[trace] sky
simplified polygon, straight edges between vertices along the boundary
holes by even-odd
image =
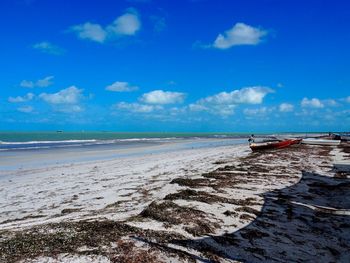
[[[350,131],[350,1],[342,0],[323,1],[319,0],[235,0],[88,0],[59,1],[55,0],[2,0],[0,4],[0,70],[0,130],[65,130],[78,131],[82,130],[188,132],[231,132]]]

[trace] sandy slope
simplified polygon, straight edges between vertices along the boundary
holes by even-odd
[[[109,161],[97,161],[85,163],[74,163],[67,165],[28,170],[18,170],[1,181],[0,190],[0,228],[5,229],[15,227],[19,227],[50,222],[58,222],[63,220],[104,217],[112,219],[122,220],[139,213],[153,200],[160,199],[170,192],[175,191],[177,187],[167,184],[173,179],[179,176],[194,176],[213,169],[218,166],[213,163],[219,160],[247,154],[248,150],[246,146],[222,147],[185,150],[120,158]]]

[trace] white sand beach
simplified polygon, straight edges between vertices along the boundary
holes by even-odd
[[[320,253],[323,262],[328,261],[346,262],[350,258],[348,238],[350,218],[348,191],[350,184],[346,173],[333,172],[333,162],[349,161],[349,146],[330,147],[298,145],[282,150],[252,153],[246,145],[232,145],[149,153],[106,160],[75,163],[10,171],[1,181],[0,223],[3,260],[19,260],[23,262],[199,262],[279,262],[310,260]],[[12,249],[17,252],[9,254]]]
[[[33,169],[20,169],[9,171],[2,171],[3,178],[1,182],[0,193],[0,225],[2,229],[15,228],[65,220],[73,220],[99,218],[106,218],[116,220],[124,220],[139,213],[152,201],[161,199],[166,195],[177,190],[177,186],[169,185],[170,181],[177,177],[187,177],[191,178],[219,167],[216,163],[221,160],[230,159],[248,154],[249,150],[245,144],[244,146],[235,146],[215,147],[162,152],[161,149],[169,146],[147,147],[153,152],[108,160],[102,160],[86,162],[77,162],[59,165],[38,167]],[[132,150],[127,149],[123,151],[124,155]]]

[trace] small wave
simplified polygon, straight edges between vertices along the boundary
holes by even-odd
[[[0,141],[0,151],[30,150],[40,149],[61,148],[78,147],[82,147],[98,145],[110,145],[114,144],[119,145],[126,145],[128,144],[133,145],[139,143],[160,143],[173,142],[179,140],[199,140],[205,138],[214,138],[211,136],[201,137],[197,136],[187,137],[173,136],[175,137],[153,137],[131,138],[105,139],[78,139],[60,140],[24,141]]]
[[[226,138],[231,137],[227,135],[215,134],[212,136],[215,138]]]
[[[26,150],[57,148],[82,147],[87,146],[100,145],[123,144],[130,144],[146,142],[157,142],[161,143],[162,142],[169,141],[176,138],[168,138],[138,138],[116,139],[104,139],[106,140],[101,139],[75,140],[45,141],[30,141],[20,142],[18,141],[14,142],[0,141],[0,151],[25,150]]]
[[[59,144],[80,143],[104,143],[125,142],[130,142],[147,141],[151,141],[170,140],[179,139],[179,137],[167,137],[165,138],[135,138],[115,139],[97,139],[77,140],[66,140],[38,141],[22,141],[24,142],[19,141],[15,141],[11,142],[12,141],[0,141],[0,145],[27,145],[54,144]]]
[[[71,143],[77,143],[92,142],[96,142],[99,140],[93,139],[89,140],[70,140],[52,141],[32,141],[16,142],[0,141],[0,144],[5,145],[24,145],[29,144],[27,145],[40,144],[54,144]]]

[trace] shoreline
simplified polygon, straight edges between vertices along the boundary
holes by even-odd
[[[172,179],[180,175],[185,176],[192,176],[196,173],[202,173],[215,168],[214,162],[228,156],[240,155],[248,152],[246,146],[241,145],[187,149],[172,149],[164,152],[164,145],[152,147],[144,147],[144,150],[151,150],[151,153],[131,155],[109,160],[97,160],[86,162],[67,163],[54,166],[46,166],[26,170],[18,169],[10,172],[6,171],[7,177],[3,176],[0,191],[3,202],[0,202],[0,227],[4,229],[12,223],[16,226],[38,222],[56,222],[63,220],[93,218],[108,216],[112,219],[124,219],[130,216],[130,210],[135,210],[134,214],[140,211],[151,197],[149,193],[145,193],[153,190],[155,197],[165,195],[166,189],[162,190]],[[105,208],[119,202],[125,202],[125,211],[119,213],[118,217],[109,215]],[[141,207],[136,209],[141,199],[145,199]],[[136,205],[131,209],[128,200]]]
[[[96,144],[92,145],[64,146],[58,148],[22,149],[15,149],[7,151],[0,151],[0,181],[3,174],[20,169],[24,170],[75,163],[83,163],[96,161],[115,160],[113,159],[151,154],[164,153],[182,150],[198,148],[208,148],[229,145],[245,144],[246,140],[239,139],[235,138],[231,139],[211,138],[200,138],[196,139],[179,139],[148,141],[131,141],[120,143]]]
[[[350,207],[349,198],[350,182],[347,174],[333,171],[333,162],[341,160],[349,161],[350,146],[344,144],[338,147],[330,147],[301,145],[280,150],[260,153],[251,153],[247,146],[223,147],[190,150],[167,153],[167,158],[156,154],[144,158],[142,164],[119,162],[126,169],[119,174],[132,170],[135,174],[124,179],[134,178],[134,182],[129,180],[119,189],[120,199],[100,209],[98,203],[108,199],[108,194],[102,199],[94,199],[92,194],[86,201],[90,208],[90,216],[79,215],[80,211],[66,210],[66,215],[61,215],[61,220],[37,224],[42,218],[24,223],[20,221],[10,222],[6,225],[2,224],[0,249],[5,253],[3,257],[30,262],[41,262],[49,259],[53,262],[117,262],[133,261],[130,255],[137,255],[138,261],[159,262],[195,262],[195,260],[208,260],[214,262],[229,262],[246,261],[250,262],[315,260],[345,262],[350,258]],[[93,166],[86,167],[86,171],[100,179],[104,173],[101,164],[96,171]],[[106,175],[105,179],[111,179],[117,169],[111,160],[106,167],[113,168],[114,172]],[[142,171],[149,171],[145,181],[139,176]],[[12,244],[15,253],[10,254],[6,249]],[[63,239],[66,245],[62,247],[58,240]],[[74,175],[73,167],[67,167]],[[124,208],[126,217],[121,216]],[[66,207],[60,206],[61,213]],[[18,247],[16,241],[24,245]],[[113,197],[117,194],[114,187]],[[54,250],[56,259],[52,258]],[[84,173],[81,166],[79,172]],[[143,169],[137,170],[137,165]],[[46,240],[43,244],[40,240]]]

